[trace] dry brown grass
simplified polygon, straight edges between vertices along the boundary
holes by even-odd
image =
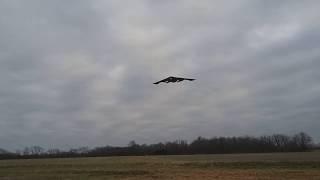
[[[30,160],[10,160],[0,161],[0,179],[20,180],[55,179],[92,179],[96,180],[107,179],[126,179],[130,180],[159,179],[209,179],[252,180],[291,179],[295,180],[306,179],[320,179],[320,152],[311,152],[309,153],[285,153],[263,154],[244,154],[222,155],[205,155],[183,156],[155,156],[133,157],[117,157],[95,158],[46,159]]]

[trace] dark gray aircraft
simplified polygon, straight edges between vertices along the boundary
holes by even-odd
[[[160,81],[154,83],[154,84],[158,84],[162,82],[167,83],[171,83],[180,82],[186,80],[193,81],[196,79],[183,78],[170,76],[170,77],[167,78]]]

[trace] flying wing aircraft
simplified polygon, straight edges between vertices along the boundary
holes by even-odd
[[[190,81],[194,81],[196,79],[191,79],[187,78],[175,77],[171,76],[169,77],[164,79],[154,83],[154,84],[158,84],[162,82],[167,83],[171,83],[180,82],[186,80]]]

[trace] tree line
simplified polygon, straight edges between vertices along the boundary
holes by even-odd
[[[170,142],[153,144],[138,144],[134,141],[129,142],[128,146],[122,147],[106,146],[93,148],[85,147],[76,148],[65,151],[58,149],[50,149],[46,150],[39,146],[35,146],[27,147],[22,150],[18,150],[15,152],[10,152],[0,148],[0,159],[40,158],[53,158],[76,157],[87,157],[110,156],[118,156],[165,155],[181,155],[204,154],[242,153],[255,153],[278,152],[300,152],[312,150],[314,144],[311,137],[307,134],[301,131],[300,133],[290,136],[282,134],[276,134],[257,137],[250,136],[230,137],[216,137],[210,138],[198,137],[190,143],[184,140],[178,140]]]

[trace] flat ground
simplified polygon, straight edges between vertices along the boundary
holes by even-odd
[[[100,180],[101,179],[134,179],[138,180],[151,179],[220,179],[229,179],[234,180],[245,179],[249,180],[260,179],[262,180],[287,179],[295,180],[306,179],[310,180],[315,179],[320,179],[320,152],[308,152],[304,153],[281,153],[259,154],[240,154],[218,155],[155,156],[131,157],[112,157],[56,159],[18,160],[4,160],[0,161],[0,179],[14,180],[63,179],[75,180],[88,179]]]

